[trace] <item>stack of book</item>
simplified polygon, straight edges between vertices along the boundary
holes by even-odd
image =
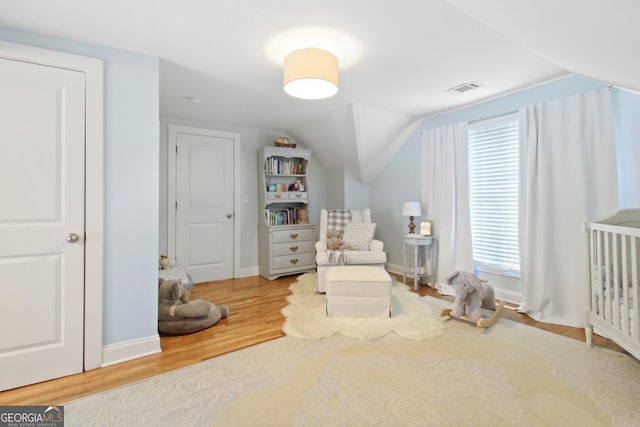
[[[265,174],[274,175],[300,175],[304,174],[304,167],[303,163],[299,160],[284,159],[275,157],[270,157],[265,160]]]
[[[265,220],[267,225],[283,225],[306,224],[308,223],[308,217],[306,208],[289,207],[275,210],[273,209],[265,209]]]

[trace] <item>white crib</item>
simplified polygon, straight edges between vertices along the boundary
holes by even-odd
[[[585,223],[585,234],[588,248],[589,276],[586,323],[585,328],[586,342],[591,345],[593,332],[611,339],[640,360],[640,296],[639,292],[640,262],[640,209],[625,209],[602,221]]]

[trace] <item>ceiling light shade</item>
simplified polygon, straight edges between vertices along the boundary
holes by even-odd
[[[283,86],[286,93],[294,97],[305,99],[321,99],[333,96],[338,90],[338,60],[336,56],[327,51],[315,48],[305,48],[293,51],[286,55],[284,61],[284,69]]]

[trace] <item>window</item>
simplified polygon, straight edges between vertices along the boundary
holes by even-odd
[[[518,236],[518,144],[519,132],[518,114],[514,113],[496,118],[469,124],[469,182],[470,208],[474,263],[479,270],[508,276],[519,277],[520,270]]]

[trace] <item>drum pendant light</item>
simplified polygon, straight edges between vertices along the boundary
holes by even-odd
[[[339,80],[338,69],[338,60],[336,56],[327,51],[316,48],[305,48],[293,51],[286,55],[284,62],[284,68],[283,87],[286,93],[294,97],[313,100],[327,98],[332,96],[338,92],[338,84]]]

